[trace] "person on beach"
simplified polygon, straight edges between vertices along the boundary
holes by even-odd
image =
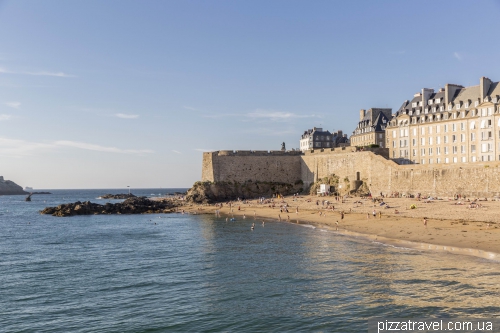
[[[381,211],[379,211],[379,219],[381,219],[382,215]]]
[[[262,225],[264,228],[265,225],[265,221],[262,221]]]
[[[428,223],[427,217],[424,217],[423,222],[425,228],[427,228],[427,221]]]
[[[287,221],[290,221],[290,218],[288,214],[287,217]]]
[[[374,218],[376,217],[376,212],[374,209],[372,213]]]
[[[298,215],[299,210],[297,205],[296,210],[296,214]]]
[[[367,219],[371,218],[370,217],[368,212],[367,215]]]
[[[246,217],[244,213],[243,215],[243,219],[246,219]]]
[[[338,227],[339,223],[338,221],[335,222],[336,226],[336,231],[338,231]]]
[[[281,217],[282,216],[278,215],[279,221],[281,221]]]
[[[344,211],[342,211],[341,214],[341,220],[345,219],[344,218]]]

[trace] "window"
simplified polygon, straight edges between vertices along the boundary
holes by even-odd
[[[488,109],[488,115],[492,115],[493,113],[493,108],[491,107],[489,108]]]
[[[454,124],[456,123],[452,124],[452,131],[455,132],[456,130],[456,124]]]
[[[475,133],[471,133],[471,141],[475,141]]]
[[[466,162],[466,158],[464,155],[461,159],[461,162]]]
[[[457,146],[453,146],[452,148],[453,154],[456,154],[457,152]]]
[[[477,107],[479,103],[478,101],[475,101],[474,105],[476,106],[474,107]]]
[[[413,102],[412,105],[413,108],[417,107],[417,103],[415,102]]]
[[[421,145],[425,145],[425,138],[421,138]]]
[[[448,132],[448,126],[446,123],[444,126],[444,132]]]
[[[432,164],[433,160],[431,159],[429,159],[429,164]]]
[[[396,134],[397,136],[395,129],[393,132],[393,138],[396,138]]]
[[[436,161],[436,163],[441,163],[441,159],[439,158],[437,158]]]
[[[432,134],[432,126],[429,126],[428,129],[428,134]]]
[[[452,110],[452,107],[451,102],[448,106],[448,110]]]
[[[438,125],[436,125],[436,133],[440,133],[440,126]]]
[[[421,159],[421,164],[425,164],[425,160],[423,159]]]
[[[488,151],[488,145],[486,143],[482,143],[484,144],[481,144],[481,152],[484,153]]]
[[[476,153],[476,145],[471,145],[471,153]]]
[[[460,109],[460,105],[459,101],[456,105],[456,109],[459,110]]]
[[[393,141],[393,148],[396,148],[396,141]]]
[[[412,146],[415,146],[416,144],[416,139],[412,139]]]
[[[416,149],[413,149],[412,152],[412,156],[416,156]]]
[[[448,147],[444,147],[444,154],[448,154]]]
[[[464,154],[465,152],[465,147],[463,144],[461,147],[461,153]]]
[[[441,100],[439,99],[441,98],[437,98],[435,102],[437,104],[439,104]]]
[[[421,156],[425,156],[425,148],[422,148],[421,151]]]
[[[445,158],[445,163],[449,163],[449,158]]]
[[[416,136],[417,134],[417,129],[415,128],[413,128],[413,135]]]
[[[421,127],[421,135],[425,135],[425,128],[423,127]]]
[[[432,137],[429,137],[429,145],[432,145]]]
[[[477,158],[476,160],[476,156],[472,156],[472,162],[476,162]]]
[[[393,151],[393,158],[397,157],[396,156],[396,151]]]
[[[436,143],[439,144],[440,144],[440,137],[438,137],[440,136],[436,137]]]
[[[445,144],[448,143],[448,137],[446,136],[442,137],[444,138],[444,142]]]
[[[453,163],[457,163],[458,160],[457,157],[453,157]]]
[[[440,155],[441,154],[440,147],[437,147],[436,150],[437,155]]]
[[[465,104],[465,108],[468,108],[469,107],[469,103],[467,101]]]
[[[455,143],[456,141],[456,135],[452,135],[452,142]]]
[[[429,148],[428,153],[430,155],[434,154],[433,153],[433,148]]]

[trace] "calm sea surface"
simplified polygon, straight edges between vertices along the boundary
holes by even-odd
[[[35,195],[32,202],[24,202],[24,196],[0,196],[0,332],[324,332],[366,332],[368,317],[401,317],[406,318],[429,317],[498,317],[500,312],[500,263],[473,257],[398,248],[339,235],[318,228],[268,221],[264,227],[259,219],[253,232],[250,228],[253,218],[230,222],[210,216],[158,215],[86,216],[63,218],[39,215],[38,211],[45,207],[80,200],[107,202],[95,198],[106,193],[124,193],[118,190],[54,190],[52,195]],[[132,191],[137,195],[157,195],[178,190],[150,189]]]

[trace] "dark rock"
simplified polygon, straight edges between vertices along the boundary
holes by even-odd
[[[24,195],[29,193],[25,192],[22,187],[13,182],[9,180],[4,180],[4,176],[0,176],[0,195]]]
[[[124,199],[136,197],[136,196],[130,193],[131,194],[106,194],[99,197],[101,199]]]
[[[120,203],[107,203],[104,205],[93,203],[89,201],[82,202],[78,201],[74,203],[62,204],[56,207],[47,207],[39,212],[42,214],[48,214],[53,216],[64,217],[78,215],[89,215],[112,214],[141,214],[166,213],[173,212],[175,207],[180,206],[179,202],[172,200],[150,200],[145,197],[137,197],[133,196]]]

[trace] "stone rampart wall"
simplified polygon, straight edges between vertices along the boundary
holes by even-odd
[[[352,190],[355,180],[363,180],[374,194],[397,192],[404,194],[413,194],[420,193],[424,195],[441,196],[452,196],[456,194],[478,197],[489,197],[500,195],[500,163],[496,162],[473,163],[456,165],[452,164],[399,165],[383,157],[387,149],[381,149],[374,151],[355,151],[352,146],[344,149],[340,148],[317,151],[309,151],[302,155],[282,153],[278,156],[267,152],[250,153],[232,152],[227,155],[221,152],[205,153],[203,160],[203,180],[218,181],[235,181],[242,182],[247,180],[270,181],[289,183],[293,183],[299,179],[303,181],[305,187],[322,178],[332,174],[339,176],[345,189],[346,185],[350,183]]]
[[[300,152],[290,152],[274,151],[268,152],[242,151],[219,151],[221,152],[204,153],[203,158],[203,162],[202,181],[220,182],[218,181],[244,182],[249,180],[267,182],[279,182],[292,184],[301,179],[301,173]]]

